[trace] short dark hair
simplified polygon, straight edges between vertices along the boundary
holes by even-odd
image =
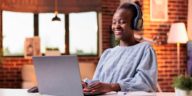
[[[132,29],[139,30],[141,29],[143,24],[142,13],[141,6],[137,0],[135,3],[131,3],[127,2],[122,4],[118,7],[116,11],[120,9],[123,9],[127,11],[131,11],[132,15],[131,20],[131,25],[130,25]]]
[[[137,1],[133,3],[131,3],[127,2],[120,5],[117,9],[117,10],[122,9],[129,10],[133,13],[133,17],[136,17],[137,15],[136,11],[137,13],[137,10],[133,4],[137,5],[140,9],[141,11],[141,6],[139,2]]]

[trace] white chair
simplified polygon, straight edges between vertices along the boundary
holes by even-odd
[[[22,69],[21,73],[22,71],[22,81],[23,79],[22,84],[22,88],[27,89],[33,87],[37,85],[35,73],[33,65],[32,64],[28,65],[30,64],[26,65],[23,65]]]
[[[88,79],[92,79],[94,73],[96,68],[96,64],[95,63],[87,62],[80,62],[79,64],[80,68],[81,78],[83,79],[87,78]]]

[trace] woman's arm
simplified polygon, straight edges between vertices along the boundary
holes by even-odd
[[[134,77],[130,78],[131,77],[126,77],[123,79],[118,81],[119,85],[120,85],[121,91],[156,91],[157,75],[157,65],[156,56],[155,52],[152,47],[148,47],[144,53],[140,61],[139,60],[139,64],[136,69],[136,73],[134,73]]]

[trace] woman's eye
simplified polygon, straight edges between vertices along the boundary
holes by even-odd
[[[124,20],[120,20],[116,21],[112,21],[112,24],[124,24],[128,23]]]
[[[116,21],[112,21],[112,24],[116,24]]]
[[[118,23],[123,24],[127,23],[126,22],[125,20],[122,20]]]

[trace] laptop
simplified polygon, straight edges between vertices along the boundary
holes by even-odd
[[[83,93],[81,82],[80,72],[79,67],[77,56],[73,55],[64,55],[62,56],[39,56],[32,57],[34,65],[37,81],[39,93],[44,95],[63,96],[84,96]]]

